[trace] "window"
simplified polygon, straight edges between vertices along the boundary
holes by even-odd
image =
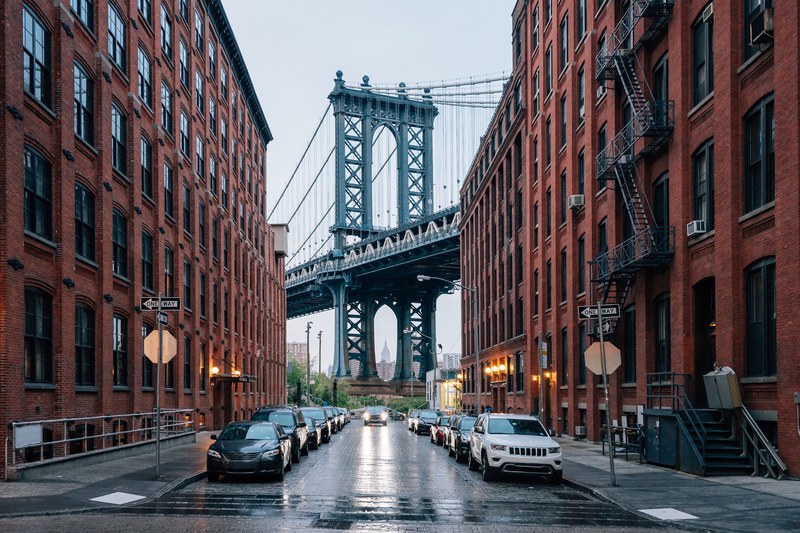
[[[696,105],[713,91],[713,15],[707,17],[702,13],[692,26],[693,54],[693,103]]]
[[[217,188],[217,170],[216,160],[213,155],[209,155],[209,182],[211,191],[214,196],[217,196],[218,193]]]
[[[587,327],[585,321],[581,321],[579,326],[578,343],[578,385],[586,385],[586,375],[585,358],[584,353],[586,349]]]
[[[209,38],[208,48],[209,60],[209,66],[208,71],[211,77],[214,78],[216,77],[216,46],[214,42]]]
[[[175,272],[175,268],[174,251],[167,246],[164,250],[164,295],[171,297],[175,295],[175,286],[174,282]]]
[[[599,271],[598,274],[601,278],[607,274],[608,266],[608,259],[607,254],[608,250],[607,229],[607,220],[603,219],[598,225],[597,238],[597,244],[598,250],[596,259]]]
[[[189,124],[188,114],[182,109],[180,119],[180,139],[181,151],[185,157],[189,158],[190,156]]]
[[[537,248],[539,245],[539,210],[538,203],[535,203],[533,207],[533,249]]]
[[[114,208],[112,218],[112,269],[113,273],[125,277],[128,275],[127,254],[128,249],[127,232],[127,220],[124,214]]]
[[[127,319],[121,316],[114,314],[112,321],[113,364],[113,386],[127,386],[128,363],[127,358]]]
[[[188,24],[189,20],[189,0],[180,0],[180,15],[184,22]]]
[[[124,175],[127,175],[127,139],[126,118],[122,111],[118,108],[116,104],[112,104],[112,111],[111,115],[112,123],[112,164],[113,168]]]
[[[545,27],[546,26],[550,23],[550,22],[552,18],[552,0],[544,0]]]
[[[205,180],[205,176],[204,153],[204,146],[203,141],[199,133],[196,137],[196,151],[195,170],[198,176]]]
[[[579,124],[583,122],[585,118],[585,66],[582,65],[578,73],[577,83],[578,95],[578,116]]]
[[[746,332],[746,367],[748,376],[775,376],[777,371],[776,352],[776,307],[775,260],[773,256],[761,260],[748,267],[745,273],[745,290],[747,327]]]
[[[196,70],[195,79],[196,105],[197,111],[202,115],[204,112],[204,96],[203,79],[202,75],[199,70]]]
[[[550,167],[551,163],[552,142],[551,141],[551,118],[549,115],[546,121],[545,142],[545,158],[546,168]]]
[[[539,7],[537,4],[534,8],[532,16],[532,40],[531,49],[535,51],[539,45]]]
[[[227,101],[228,88],[228,84],[227,77],[228,77],[227,70],[224,65],[220,65],[220,95],[223,100]]]
[[[546,305],[545,309],[548,310],[552,307],[552,263],[549,259],[546,264],[546,301]]]
[[[183,86],[188,90],[189,86],[188,50],[185,41],[182,39],[180,39],[179,44],[179,64],[180,80]]]
[[[74,63],[73,69],[74,77],[74,107],[73,111],[74,117],[74,133],[80,138],[89,144],[93,144],[93,101],[94,83],[84,68],[79,63]]]
[[[152,163],[152,146],[148,140],[144,137],[141,137],[140,142],[140,159],[141,179],[142,193],[149,198],[152,198],[153,194]]]
[[[138,9],[144,20],[146,21],[148,25],[152,25],[152,0],[137,0]]]
[[[654,320],[655,324],[655,372],[671,372],[670,347],[670,324],[669,293],[666,293],[655,299]]]
[[[567,125],[567,102],[566,93],[562,95],[560,102],[560,116],[561,120],[560,127],[561,131],[560,140],[560,146],[562,149],[566,147],[568,134]]]
[[[170,87],[162,80],[161,91],[161,125],[164,130],[171,135],[173,134],[173,122],[172,99],[172,92]]]
[[[560,196],[559,200],[560,208],[560,224],[566,223],[567,219],[567,177],[566,170],[563,170],[560,177]]]
[[[191,234],[191,192],[190,187],[185,181],[183,184],[183,228],[185,232]]]
[[[162,3],[160,10],[161,41],[161,47],[162,51],[166,57],[172,60],[172,20],[170,15],[165,6]]]
[[[24,229],[47,239],[52,239],[52,169],[50,163],[37,152],[26,146],[25,151],[24,211]]]
[[[228,303],[229,299],[227,291],[223,291],[223,325],[224,329],[229,330],[229,310]]]
[[[533,277],[533,289],[534,293],[533,310],[533,315],[536,316],[539,314],[539,273],[538,269],[535,269]]]
[[[578,238],[577,245],[577,292],[580,294],[585,292],[586,272],[585,239],[585,235],[583,234]]]
[[[561,331],[561,358],[559,372],[559,384],[563,386],[567,385],[568,375],[568,363],[569,359],[568,354],[568,329],[564,327]]]
[[[204,21],[202,16],[199,11],[200,10],[195,9],[195,44],[196,48],[200,51],[202,56],[202,51],[204,50],[203,43]]]
[[[597,141],[599,150],[605,150],[607,147],[607,136],[606,138],[607,126],[605,122],[598,131]],[[605,170],[606,161],[598,161],[598,165],[602,166],[601,170]],[[605,189],[606,185],[605,180],[600,185],[601,189]]]
[[[548,188],[545,195],[545,237],[548,238],[551,236],[551,222],[552,212],[551,208],[552,200],[552,193],[550,188]]]
[[[206,316],[207,303],[206,290],[206,275],[202,272],[200,272],[199,279],[199,293],[200,313],[200,317],[205,318]]]
[[[567,298],[567,274],[568,270],[567,257],[567,251],[565,247],[561,252],[560,257],[561,261],[560,268],[560,302],[566,302]]]
[[[207,385],[206,385],[208,377],[207,374],[207,370],[206,349],[205,344],[200,344],[199,374],[199,388],[201,392],[205,392]]]
[[[754,106],[745,118],[745,211],[749,212],[774,200],[775,165],[774,160],[774,103],[773,96],[769,95]]]
[[[152,291],[154,288],[154,241],[152,236],[146,231],[142,231],[142,284],[143,288]]]
[[[219,295],[217,283],[213,282],[212,281],[212,317],[214,324],[218,324],[218,299]]]
[[[552,56],[552,43],[550,43],[547,48],[546,52],[545,61],[545,66],[546,70],[545,75],[545,84],[546,94],[549,96],[552,91],[553,87]]]
[[[220,119],[220,132],[221,142],[220,144],[223,152],[227,154],[228,152],[228,146],[227,123],[223,115]]]
[[[153,376],[154,365],[144,354],[142,357],[142,388],[152,389],[154,381]],[[143,343],[147,336],[153,331],[153,327],[148,324],[144,323],[141,328],[142,342]]]
[[[205,204],[199,201],[198,206],[198,223],[199,243],[202,247],[206,247],[206,213]]]
[[[576,171],[577,179],[577,194],[585,195],[585,149],[582,148],[578,155],[577,160],[577,167]]]
[[[95,260],[95,197],[82,183],[76,183],[75,188],[75,254],[90,260]]]
[[[568,64],[568,14],[565,14],[560,24],[559,39],[559,45],[560,49],[559,58],[559,72],[563,72],[566,68]]]
[[[669,225],[669,186],[668,175],[665,174],[657,180],[654,186],[654,203],[653,208],[655,225],[660,228],[667,228]]]
[[[23,68],[24,90],[40,102],[49,107],[51,103],[51,36],[41,21],[27,6],[23,6]]]
[[[586,0],[577,0],[577,12],[576,31],[578,42],[584,37],[587,29],[587,4]]]
[[[534,138],[533,145],[533,182],[535,185],[538,181],[539,159],[539,145],[538,138]]]
[[[212,134],[215,136],[217,135],[216,104],[216,101],[212,93],[209,96],[209,128]]]
[[[93,20],[94,14],[93,9],[93,0],[70,0],[71,10],[77,17],[88,29],[93,30]]]
[[[693,176],[694,202],[694,220],[704,220],[706,223],[706,230],[710,231],[714,229],[714,146],[712,139],[703,144],[695,153],[692,160]]]
[[[109,59],[124,72],[126,69],[126,28],[124,19],[114,6],[109,4],[108,19],[108,49]]]
[[[228,190],[227,179],[226,175],[223,171],[221,174],[221,203],[222,207],[226,210],[228,209]]]
[[[192,374],[191,367],[191,339],[188,337],[184,337],[183,358],[183,385],[184,391],[191,391]]]
[[[624,330],[623,349],[624,366],[623,371],[623,383],[636,383],[636,329],[635,306],[632,305],[624,308],[622,321]]]
[[[175,366],[175,358],[173,357],[169,362],[164,365],[164,386],[166,390],[174,390]]]
[[[174,176],[173,169],[169,162],[165,160],[163,168],[164,190],[165,197],[164,210],[165,215],[174,220]]]
[[[52,358],[53,354],[52,345],[52,296],[39,289],[31,287],[25,287],[25,363],[24,378],[26,383],[52,383]]]
[[[655,102],[655,107],[654,111],[656,124],[663,127],[667,125],[670,118],[668,104],[669,97],[668,88],[668,56],[666,52],[658,62],[653,70],[653,95]]]
[[[183,305],[187,310],[191,310],[192,306],[192,270],[190,261],[188,259],[184,259],[183,266],[183,296],[184,300]]]
[[[598,40],[598,57],[602,57],[605,59],[607,55],[606,44],[606,35],[605,30]],[[597,96],[597,99],[600,100],[606,93],[606,87],[604,82],[599,85]],[[599,145],[602,147],[604,145]]]
[[[76,385],[81,386],[94,386],[95,382],[95,343],[94,334],[95,314],[93,310],[83,305],[77,305],[75,309],[75,377]]]
[[[744,62],[757,54],[762,49],[757,45],[751,45],[751,24],[763,15],[765,8],[773,4],[773,0],[744,0],[744,26],[743,30],[744,36]]]
[[[212,257],[216,260],[218,260],[218,232],[217,221],[216,217],[212,216],[211,221],[211,230],[212,252]]]

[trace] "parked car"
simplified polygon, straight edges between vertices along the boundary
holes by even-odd
[[[334,418],[336,422],[338,431],[342,430],[344,426],[344,417],[341,411],[338,407],[334,406],[331,409],[334,414]]]
[[[315,424],[321,428],[321,439],[320,443],[325,443],[330,442],[331,432],[331,423],[325,413],[325,409],[318,407],[305,407],[300,409],[307,423],[309,419],[313,419]]]
[[[440,446],[444,443],[444,435],[449,425],[450,416],[440,416],[432,426],[430,432],[431,442],[432,442]]]
[[[305,418],[308,428],[308,445],[309,449],[314,450],[318,449],[323,442],[322,437],[322,422],[318,422],[312,418]]]
[[[408,412],[407,416],[408,428],[411,432],[414,430],[415,420],[420,410],[418,409],[410,409]]]
[[[462,462],[466,461],[469,450],[469,435],[476,421],[476,417],[465,415],[456,415],[450,419],[450,425],[448,433],[448,442],[447,446],[449,456],[455,457],[457,462]]]
[[[537,417],[522,415],[492,414],[480,414],[470,434],[470,445],[468,459],[470,470],[481,470],[484,481],[492,481],[502,473],[525,473],[547,476],[553,483],[560,483],[562,479],[562,452],[560,446],[545,429]]]
[[[415,427],[415,433],[419,435],[430,432],[431,426],[435,424],[437,420],[442,414],[441,412],[434,410],[424,409],[419,411],[414,423]]]
[[[368,406],[363,413],[363,420],[364,426],[372,424],[381,424],[386,427],[388,419],[388,412],[385,406]]]
[[[207,452],[207,477],[210,482],[218,481],[221,476],[232,474],[241,474],[258,475],[271,474],[281,481],[285,473],[292,469],[291,456],[292,445],[290,436],[285,434],[280,426],[272,422],[239,421],[229,423],[219,435],[211,435],[212,443]]]
[[[290,435],[292,442],[292,461],[298,464],[301,455],[308,455],[308,428],[303,415],[299,409],[288,407],[261,407],[251,416],[251,420],[260,421],[270,421],[280,425],[286,434]]]
[[[350,411],[346,408],[341,408],[339,409],[343,412],[344,418],[344,423],[347,424],[351,422],[351,415]]]
[[[337,422],[335,413],[332,407],[326,405],[323,409],[330,423],[331,427],[331,434],[335,434],[339,431],[339,427]]]

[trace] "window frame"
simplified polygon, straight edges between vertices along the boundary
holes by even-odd
[[[96,381],[95,370],[95,311],[90,307],[79,302],[75,307],[75,385],[80,386],[91,387],[95,386]]]
[[[77,256],[93,261],[96,259],[95,228],[95,196],[89,188],[82,183],[76,181],[75,186],[75,252]]]
[[[164,215],[173,221],[175,220],[175,183],[174,170],[170,162],[166,158],[164,161],[162,175],[163,173],[164,193]]]
[[[114,207],[112,214],[112,272],[117,275],[127,279],[128,273],[128,230],[127,225],[128,221],[123,212]]]
[[[125,74],[127,71],[127,26],[125,23],[125,19],[113,4],[109,3],[108,8],[108,59]]]
[[[710,138],[699,146],[692,156],[693,211],[694,220],[704,220],[706,224],[706,232],[713,231],[715,225],[714,200],[714,139]]]
[[[73,130],[76,136],[92,147],[94,144],[94,81],[82,64],[74,60],[73,67],[73,111],[74,119]]]
[[[48,240],[53,239],[53,198],[52,165],[41,153],[26,144],[24,150],[24,177],[23,186],[24,194],[23,198],[24,206],[24,230]]]
[[[774,134],[774,94],[770,93],[761,99],[752,106],[744,117],[744,188],[744,206],[746,214],[774,201],[775,187]],[[758,139],[754,139],[752,125],[758,123]],[[758,161],[753,159],[753,147],[758,148]],[[754,170],[758,170],[758,176],[754,176]]]
[[[53,384],[53,369],[53,299],[52,295],[36,287],[25,286],[24,292],[25,306],[24,349],[24,383],[29,384]]]
[[[112,318],[112,359],[113,363],[112,372],[112,383],[114,387],[128,387],[128,319],[119,314],[115,313]]]
[[[692,50],[692,85],[693,105],[697,105],[714,91],[713,67],[713,14],[704,22],[703,17],[704,7],[691,26]],[[699,79],[701,75],[705,76],[703,82]]]
[[[123,111],[116,103],[112,103],[111,118],[112,128],[111,126],[112,142],[112,168],[124,176],[128,175],[127,164],[127,117]]]
[[[152,234],[143,229],[142,232],[141,267],[142,271],[142,288],[154,292],[155,283],[154,272],[154,262],[155,240]]]
[[[22,20],[23,86],[26,93],[40,103],[49,109],[52,104],[52,35],[43,21],[28,5],[22,4]]]
[[[777,375],[777,347],[776,292],[777,288],[775,256],[761,258],[750,265],[744,270],[745,284],[744,290],[745,316],[745,368],[747,377],[771,377]],[[761,349],[761,354],[754,353]],[[760,285],[755,286],[760,279]]]

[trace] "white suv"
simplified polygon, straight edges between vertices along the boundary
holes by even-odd
[[[469,436],[469,448],[468,463],[470,470],[476,471],[481,468],[483,480],[488,481],[495,479],[500,473],[523,473],[545,475],[555,484],[562,481],[562,453],[560,445],[551,437],[537,418],[532,416],[496,414],[482,414],[477,420]]]

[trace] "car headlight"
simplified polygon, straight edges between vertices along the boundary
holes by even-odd
[[[387,415],[384,411],[380,416],[381,420],[385,420],[387,419]]]
[[[281,455],[282,454],[282,450],[280,447],[273,450],[267,451],[262,453],[262,458],[266,459],[275,456]]]
[[[495,444],[491,444],[490,446],[492,450],[499,451],[506,451],[506,447],[507,448],[505,445]]]
[[[548,454],[557,454],[561,453],[561,448],[557,446],[558,447],[549,447],[547,448]]]
[[[364,411],[363,418],[365,419],[369,419],[369,413],[365,412]]]
[[[212,449],[209,449],[207,453],[208,457],[216,458],[217,459],[221,459],[221,454],[218,452]]]

